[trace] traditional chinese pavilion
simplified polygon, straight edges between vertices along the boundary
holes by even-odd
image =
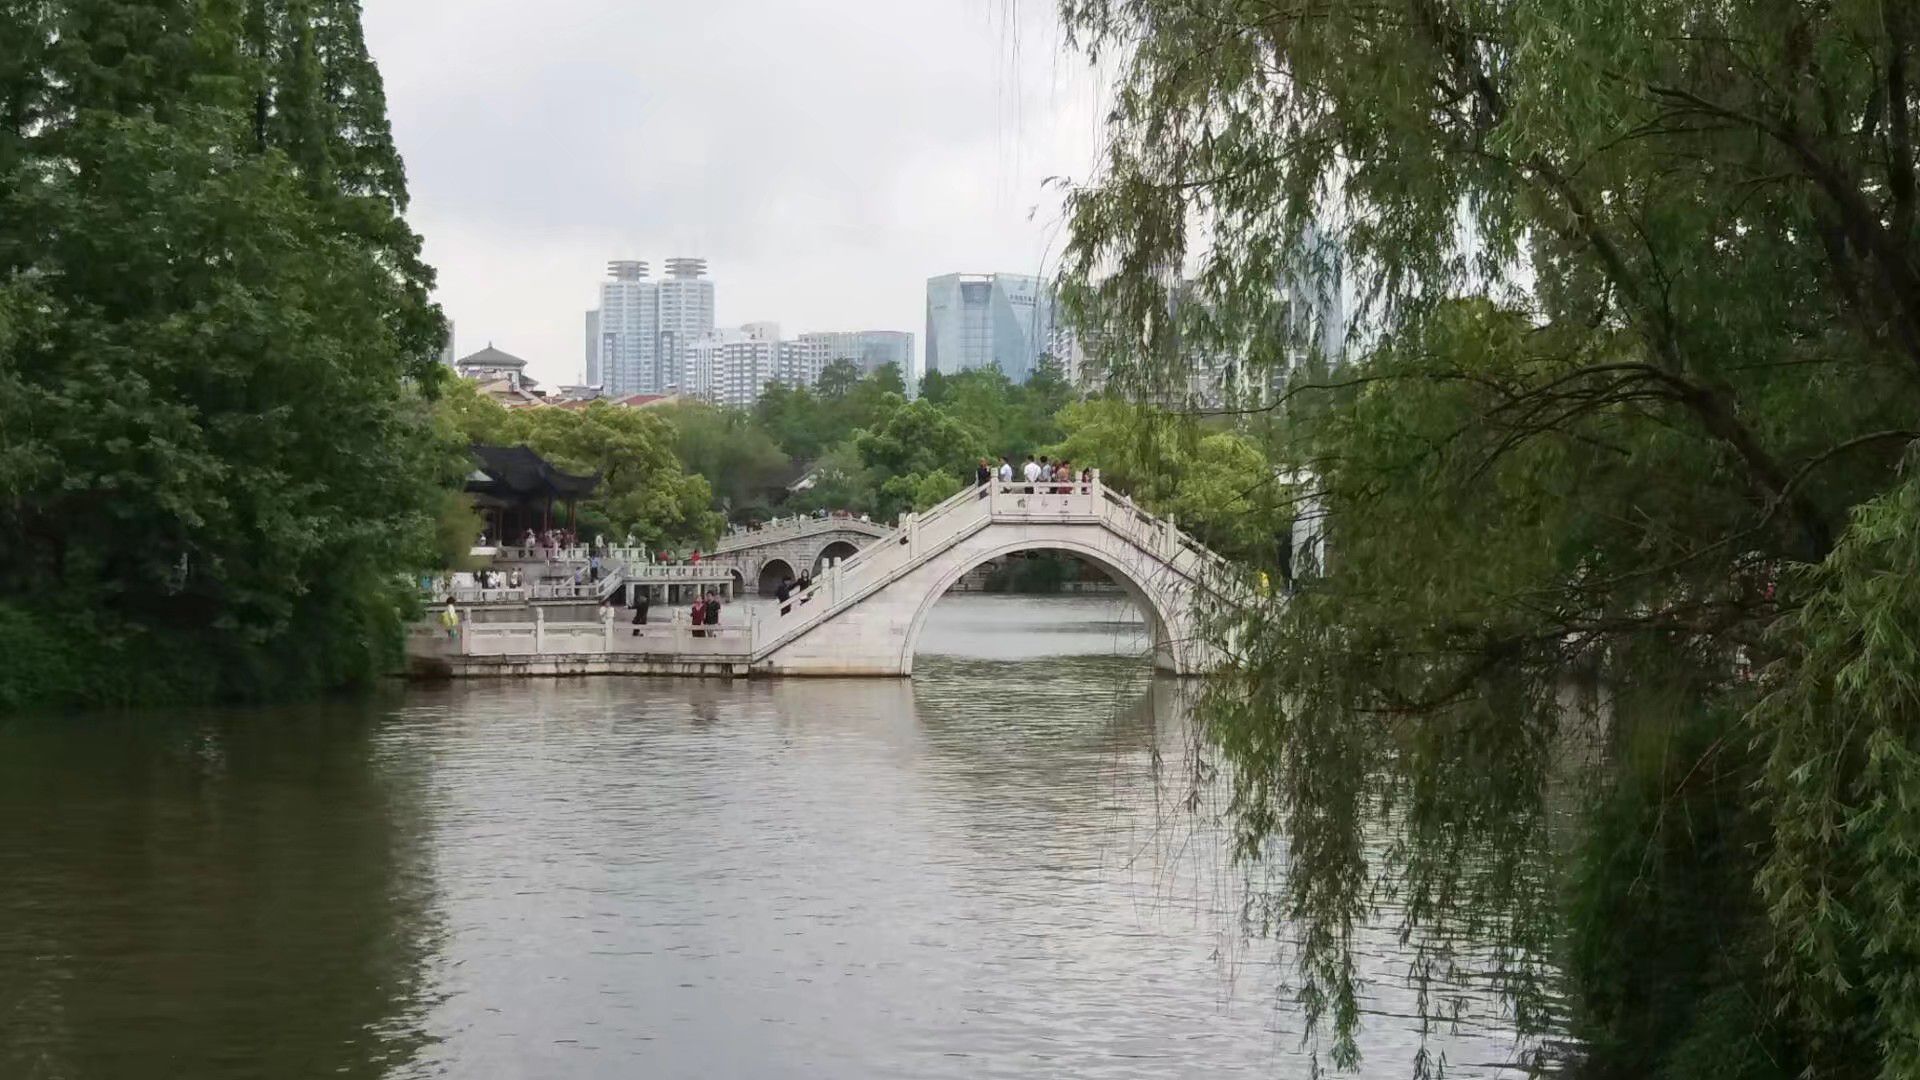
[[[529,530],[539,533],[555,528],[574,530],[578,500],[590,496],[598,486],[601,475],[577,475],[563,472],[526,446],[509,447],[476,445],[470,448],[476,467],[468,476],[465,489],[486,521],[488,534],[506,543],[515,542]]]

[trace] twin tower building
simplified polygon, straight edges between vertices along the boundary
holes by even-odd
[[[715,326],[715,285],[702,258],[667,258],[662,278],[651,277],[649,263],[635,260],[612,261],[599,289],[599,306],[585,314],[585,381],[611,396],[683,394],[729,406],[751,407],[769,382],[812,387],[829,362],[846,359],[867,375],[888,364],[896,364],[911,394],[916,388],[918,372],[912,332],[885,330],[804,333],[784,340],[777,323],[759,322],[728,329]],[[1026,380],[1056,343],[1052,293],[1040,278],[1005,274],[950,274],[927,281],[927,370],[951,373],[982,366],[998,366],[1014,381]]]

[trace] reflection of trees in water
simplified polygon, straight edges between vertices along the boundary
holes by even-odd
[[[357,705],[292,710],[198,713],[12,727],[0,733],[0,1017],[0,1075],[11,1077],[181,1077],[380,1076],[411,1058],[425,1041],[419,1026],[431,992],[422,966],[438,935],[426,849],[422,778],[411,764],[382,755],[375,711]]]
[[[1236,777],[1226,755],[1207,736],[1194,714],[1208,683],[1154,676],[1134,659],[1009,664],[943,658],[924,664],[915,684],[915,706],[942,778],[951,780],[977,816],[978,863],[993,866],[1018,857],[1001,849],[1008,814],[1037,817],[1036,836],[1102,822],[1105,864],[1134,883],[1138,900],[1158,908],[1158,916],[1195,920],[1213,933],[1223,994],[1272,1003],[1283,1048],[1311,1033],[1305,1017],[1326,1004],[1287,977],[1315,928],[1288,907],[1286,884],[1293,853],[1278,841],[1250,841],[1237,828]],[[1473,1076],[1519,1060],[1532,1049],[1514,1041],[1511,1020],[1481,974],[1495,963],[1544,963],[1544,955],[1497,956],[1503,934],[1469,919],[1444,931],[1408,930],[1412,898],[1378,889],[1355,909],[1350,941],[1362,1015],[1377,1018],[1357,1036],[1370,1059],[1432,1071],[1444,1059]],[[1383,799],[1369,804],[1374,818],[1361,832],[1362,857],[1373,866],[1401,865],[1412,855],[1395,840],[1421,808]],[[1386,788],[1388,779],[1329,774],[1324,781]],[[1316,1036],[1299,1045],[1304,1058],[1326,1061],[1326,1048]],[[1059,854],[1050,838],[1040,840],[1037,858]],[[1481,909],[1490,922],[1503,914],[1490,903]]]

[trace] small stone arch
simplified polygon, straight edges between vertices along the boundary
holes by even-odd
[[[792,565],[782,558],[776,557],[769,559],[760,566],[756,585],[758,594],[765,596],[774,594],[783,578],[796,579],[797,575]]]
[[[1087,543],[1063,539],[1025,539],[1004,543],[986,551],[974,553],[943,573],[919,604],[903,638],[899,672],[910,676],[919,637],[933,608],[960,578],[981,564],[1022,551],[1059,551],[1082,559],[1109,576],[1127,594],[1146,619],[1156,665],[1177,672],[1192,671],[1191,644],[1175,629],[1188,625],[1183,612],[1172,610],[1162,591],[1134,572]]]
[[[829,562],[843,560],[859,552],[858,546],[845,539],[835,539],[822,547],[812,560],[812,575],[818,577],[824,573]]]

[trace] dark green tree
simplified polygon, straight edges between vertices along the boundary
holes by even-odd
[[[890,362],[879,366],[867,376],[866,382],[870,383],[878,393],[896,395],[904,399],[907,393],[907,388],[904,375],[898,364]]]
[[[918,397],[937,405],[945,405],[947,398],[947,394],[950,376],[938,370],[927,370],[921,377]]]
[[[351,167],[344,151],[378,125],[377,76],[318,46],[314,20],[260,19],[260,9],[237,2],[73,2],[8,6],[0,64],[0,294],[0,534],[16,539],[0,569],[0,638],[17,659],[0,678],[0,706],[296,694],[368,679],[394,660],[407,605],[406,571],[431,562],[442,487],[458,477],[458,454],[436,439],[421,392],[433,388],[444,321],[426,298],[432,280],[400,215],[406,198],[392,144],[367,145]],[[332,78],[361,111],[294,116],[278,102],[304,100],[294,81],[326,87]],[[356,7],[329,5],[330,33],[358,39]],[[298,70],[264,58],[271,56],[304,55]]]
[[[844,400],[862,379],[862,375],[857,365],[851,360],[840,358],[827,362],[815,383],[814,392],[818,396],[832,402]]]
[[[723,509],[737,520],[744,515],[766,517],[768,491],[784,481],[790,466],[788,457],[750,414],[699,404],[685,404],[658,411],[674,430],[676,451],[685,469],[705,478]]]
[[[903,511],[922,509],[937,503],[970,482],[976,460],[985,453],[984,442],[977,431],[923,399],[903,406],[879,430],[861,433],[854,441],[858,454],[879,487],[873,513],[884,520],[891,520]]]
[[[834,439],[829,429],[826,413],[817,397],[807,388],[795,388],[776,382],[767,384],[754,406],[753,414],[756,424],[770,435],[783,451],[796,461],[811,461],[816,459]]]

